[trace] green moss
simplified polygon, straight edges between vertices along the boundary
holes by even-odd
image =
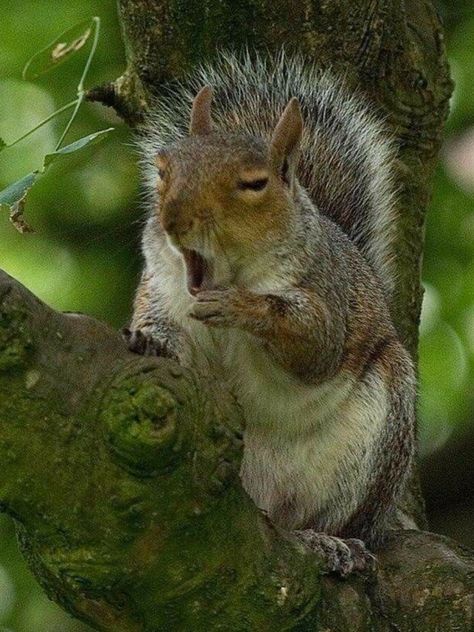
[[[0,312],[0,371],[6,371],[21,368],[25,366],[33,348],[32,340],[25,323],[27,316],[24,310],[18,308]]]
[[[137,475],[153,475],[160,469],[168,466],[177,454],[172,450],[177,437],[176,424],[176,404],[171,395],[164,389],[152,383],[144,383],[138,378],[129,378],[118,386],[112,387],[102,405],[101,418],[107,430],[107,438],[110,446],[121,464]]]

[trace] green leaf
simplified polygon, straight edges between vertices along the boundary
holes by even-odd
[[[40,171],[34,171],[29,174],[0,192],[0,206],[7,206],[10,212],[10,220],[17,230],[21,233],[34,232],[25,220],[23,215],[27,194],[36,181]]]
[[[0,206],[7,206],[10,212],[10,219],[18,231],[24,233],[33,231],[24,219],[23,215],[28,193],[37,180],[47,169],[53,162],[66,159],[73,154],[79,152],[85,148],[98,143],[111,133],[114,128],[110,128],[93,133],[80,139],[45,156],[43,161],[43,165],[41,169],[30,173],[0,192]]]
[[[33,171],[19,180],[10,185],[2,191],[0,191],[0,206],[6,206],[10,208],[21,200],[23,199],[35,182],[39,174],[39,171]]]
[[[0,151],[1,151],[5,148],[7,147],[7,143],[0,137]]]
[[[107,129],[96,132],[80,139],[45,156],[43,164],[43,170],[49,166],[53,162],[60,158],[79,151],[87,147],[95,144],[101,141],[115,129],[113,128],[107,128]]]
[[[88,19],[68,29],[34,55],[26,64],[23,70],[23,79],[30,80],[34,79],[56,67],[68,59],[82,48],[88,40],[92,32],[92,21]]]

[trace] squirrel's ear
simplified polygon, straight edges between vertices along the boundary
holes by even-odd
[[[303,131],[303,119],[300,106],[298,99],[294,97],[289,101],[274,130],[270,146],[270,157],[272,164],[282,175],[289,182],[296,166],[298,152]]]
[[[204,86],[199,92],[194,99],[192,107],[190,126],[190,135],[205,135],[212,132],[211,106],[213,94],[212,86]]]

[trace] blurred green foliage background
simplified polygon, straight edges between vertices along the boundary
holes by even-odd
[[[86,312],[117,327],[126,323],[140,267],[139,235],[143,214],[140,202],[139,183],[131,134],[109,110],[86,103],[68,136],[69,141],[114,124],[116,131],[104,143],[85,151],[64,165],[55,165],[30,193],[26,216],[36,232],[30,235],[19,235],[9,222],[7,212],[0,212],[0,267],[22,282],[41,298],[58,309]],[[474,10],[471,0],[456,0],[438,4],[446,25],[447,46],[456,88],[427,225],[426,254],[423,274],[426,290],[421,331],[420,366],[420,450],[423,456],[440,448],[453,432],[474,425],[474,55]],[[73,97],[87,55],[86,48],[57,69],[32,83],[21,80],[21,71],[27,59],[68,27],[97,14],[102,18],[102,35],[87,83],[89,87],[121,75],[124,59],[114,0],[56,0],[53,5],[45,0],[20,0],[15,3],[3,3],[0,30],[0,136],[9,143]],[[45,598],[28,572],[17,550],[11,521],[0,517],[0,632],[68,632],[86,630]],[[0,154],[0,189],[39,166],[45,153],[54,149],[68,115],[50,122],[29,138]]]

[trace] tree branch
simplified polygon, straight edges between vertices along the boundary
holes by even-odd
[[[118,335],[97,321],[80,315],[62,315],[50,310],[10,277],[0,273],[0,450],[3,460],[0,496],[1,508],[16,519],[23,549],[31,568],[51,598],[98,630],[130,631],[218,629],[247,630],[259,629],[304,630],[385,630],[386,619],[407,631],[406,618],[418,620],[420,632],[455,621],[467,626],[472,617],[474,556],[442,537],[413,531],[397,533],[381,556],[379,572],[368,578],[354,577],[344,582],[319,575],[317,557],[305,551],[290,535],[272,527],[243,492],[238,475],[242,418],[230,395],[198,374],[184,370],[170,360],[137,357],[129,353]],[[446,600],[446,585],[453,594]]]

